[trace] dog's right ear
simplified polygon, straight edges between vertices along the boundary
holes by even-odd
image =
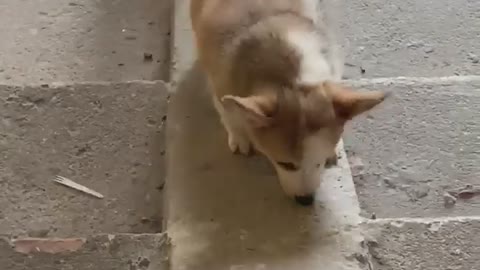
[[[276,101],[272,98],[268,96],[259,96],[241,97],[229,95],[225,95],[221,100],[225,110],[231,113],[235,114],[235,116],[241,119],[251,126],[255,128],[262,128],[267,127],[271,125],[273,121],[272,114],[274,110]]]
[[[360,114],[370,110],[378,105],[384,101],[390,94],[385,92],[377,91],[354,91],[348,88],[344,87],[340,85],[329,82],[325,82],[324,85],[325,89],[330,93],[335,112],[338,118],[348,121]]]

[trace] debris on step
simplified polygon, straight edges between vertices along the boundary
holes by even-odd
[[[425,53],[429,54],[434,52],[434,48],[430,47],[428,47],[424,49]]]
[[[151,53],[144,52],[144,61],[153,61],[153,54]]]
[[[450,208],[454,206],[456,204],[457,198],[453,196],[447,192],[446,191],[443,195],[444,205],[446,208]]]
[[[357,156],[353,155],[349,158],[352,174],[354,177],[359,176],[361,176],[365,174],[365,165],[362,159]]]
[[[57,176],[53,181],[60,184],[76,190],[95,197],[101,199],[105,198],[104,197],[103,195],[91,189],[77,183],[67,178],[61,176]]]
[[[454,190],[448,191],[448,193],[458,199],[468,200],[471,199],[476,196],[480,195],[480,186],[467,185],[466,187]]]
[[[479,57],[476,55],[472,53],[470,53],[468,54],[468,58],[472,63],[476,64],[480,62],[480,57]]]
[[[54,254],[70,252],[74,252],[78,250],[86,243],[86,239],[80,238],[75,238],[59,239],[55,238],[51,239],[35,238],[26,238],[22,239],[16,239],[11,242],[13,246],[15,251],[27,255],[33,253],[43,253]]]
[[[32,238],[47,238],[49,233],[50,233],[50,229],[39,229],[37,230],[33,230],[28,232],[28,236]]]

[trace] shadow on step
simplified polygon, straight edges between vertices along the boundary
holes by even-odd
[[[167,131],[168,152],[167,165],[167,231],[173,242],[172,269],[245,269],[263,269],[268,266],[268,269],[311,269],[314,265],[318,268],[318,258],[329,253],[321,251],[331,248],[337,232],[329,227],[328,214],[318,203],[314,208],[301,207],[285,196],[278,183],[274,171],[263,157],[248,158],[232,155],[228,149],[226,135],[212,106],[203,75],[195,65],[183,78],[169,107],[169,121]]]

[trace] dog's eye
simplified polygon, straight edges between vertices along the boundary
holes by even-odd
[[[288,162],[277,162],[277,164],[285,170],[288,171],[297,171],[299,169],[294,163]]]

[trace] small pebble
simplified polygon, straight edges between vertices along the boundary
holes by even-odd
[[[417,199],[421,199],[428,196],[429,190],[429,189],[425,187],[421,187],[419,188],[414,190],[414,194]]]
[[[49,229],[40,229],[38,230],[33,230],[27,233],[29,237],[38,238],[46,238],[48,235],[50,231]]]
[[[388,188],[396,189],[397,186],[396,185],[393,180],[387,177],[383,179],[384,182]]]
[[[430,53],[434,52],[434,49],[430,47],[426,48],[425,48],[424,52],[425,50],[425,53]]]
[[[366,70],[362,67],[360,67],[361,74],[365,74],[366,72]]]
[[[423,46],[424,46],[423,42],[410,42],[412,43],[408,43],[407,46],[408,48],[412,48],[414,49],[419,48]]]
[[[158,191],[162,191],[163,190],[165,186],[165,182],[161,184],[156,188]]]
[[[376,220],[377,218],[376,213],[372,213],[371,218],[372,220]]]
[[[458,248],[450,252],[451,254],[457,256],[461,255],[461,253],[462,253],[460,249],[459,250]]]
[[[144,60],[147,61],[152,61],[153,59],[153,55],[150,53],[145,52],[144,55]]]
[[[454,206],[456,203],[457,199],[455,197],[448,193],[444,193],[443,197],[444,201],[444,205],[446,208],[450,208]]]
[[[472,63],[478,63],[480,62],[480,58],[476,55],[472,53],[469,53],[468,58],[468,59],[472,61]]]
[[[125,36],[125,39],[128,40],[136,40],[137,38],[137,37],[132,35],[129,35]]]

